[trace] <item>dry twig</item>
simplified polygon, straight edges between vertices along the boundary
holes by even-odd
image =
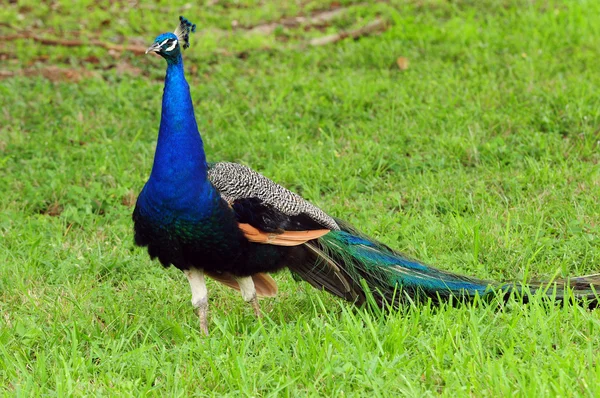
[[[302,25],[309,26],[319,26],[323,25],[348,11],[348,8],[339,8],[331,10],[323,11],[308,17],[300,16],[285,18],[278,21],[257,25],[248,29],[248,33],[268,35],[272,33],[280,26],[284,26],[290,28]]]
[[[309,43],[313,46],[319,46],[326,45],[338,42],[346,38],[351,38],[356,39],[360,37],[369,35],[376,32],[380,32],[384,31],[387,27],[386,21],[378,17],[377,19],[358,29],[347,31],[338,32],[338,33],[322,37],[313,39]]]
[[[53,45],[69,47],[74,47],[90,45],[102,47],[108,50],[111,50],[119,52],[128,51],[138,55],[145,53],[146,49],[144,46],[136,45],[119,45],[108,43],[95,39],[91,39],[86,41],[82,40],[71,40],[47,38],[39,37],[32,33],[21,33],[19,34],[9,35],[0,37],[0,41],[2,42],[20,39],[30,39],[36,42],[46,45]]]

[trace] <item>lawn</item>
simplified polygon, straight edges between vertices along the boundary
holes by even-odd
[[[307,1],[208,1],[200,7],[182,0],[155,2],[41,2],[30,0],[2,5],[0,16],[0,393],[10,396],[492,396],[600,396],[600,312],[571,306],[549,305],[537,298],[527,307],[512,299],[500,310],[488,305],[407,307],[387,314],[355,307],[293,280],[287,271],[276,275],[280,295],[262,301],[265,318],[259,322],[237,293],[210,282],[210,337],[202,336],[192,308],[187,280],[176,268],[164,269],[133,244],[131,214],[136,197],[150,173],[158,129],[165,61],[139,53],[160,33],[174,30],[180,13],[199,25],[184,56],[186,71],[208,159],[243,162],[388,245],[440,268],[483,278],[521,281],[600,272],[600,1],[473,0]],[[340,40],[340,31],[357,37]],[[377,26],[368,35],[364,26]]]

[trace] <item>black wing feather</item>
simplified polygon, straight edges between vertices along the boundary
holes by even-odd
[[[237,199],[232,203],[232,207],[239,222],[249,224],[256,228],[265,232],[281,233],[284,231],[299,231],[323,229],[323,226],[315,221],[304,213],[293,215],[286,214],[265,202],[259,198],[247,198]]]

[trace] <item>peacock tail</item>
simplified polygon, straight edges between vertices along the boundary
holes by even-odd
[[[443,302],[459,303],[470,302],[477,296],[485,302],[497,297],[507,300],[515,292],[525,302],[529,301],[530,297],[542,291],[543,295],[556,301],[561,301],[572,298],[578,301],[585,300],[591,308],[596,306],[598,297],[595,287],[600,285],[600,274],[541,282],[533,281],[526,284],[518,282],[500,282],[475,278],[446,271],[427,265],[400,253],[381,243],[366,236],[342,221],[336,219],[341,228],[339,231],[332,231],[313,243],[307,243],[315,256],[313,269],[304,265],[290,265],[291,270],[316,287],[321,288],[347,300],[362,304],[371,296],[380,307],[389,304],[396,306],[429,301],[435,304]],[[314,278],[319,274],[329,274],[327,279],[344,282],[323,284],[323,278]]]

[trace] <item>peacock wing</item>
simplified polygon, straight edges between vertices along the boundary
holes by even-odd
[[[247,223],[265,232],[313,230],[317,229],[340,230],[339,226],[335,220],[320,209],[299,196],[264,176],[243,165],[229,162],[220,162],[209,165],[208,176],[209,180],[222,196],[233,208],[240,223]]]
[[[286,265],[293,273],[319,289],[324,289],[338,296],[351,300],[356,296],[355,287],[344,269],[322,250],[319,247],[318,239],[331,231],[340,229],[338,223],[330,216],[301,197],[246,166],[227,162],[209,164],[208,176],[210,181],[220,193],[223,199],[229,203],[235,213],[241,230],[249,241],[264,244],[284,246],[303,246],[302,256],[291,257]]]

